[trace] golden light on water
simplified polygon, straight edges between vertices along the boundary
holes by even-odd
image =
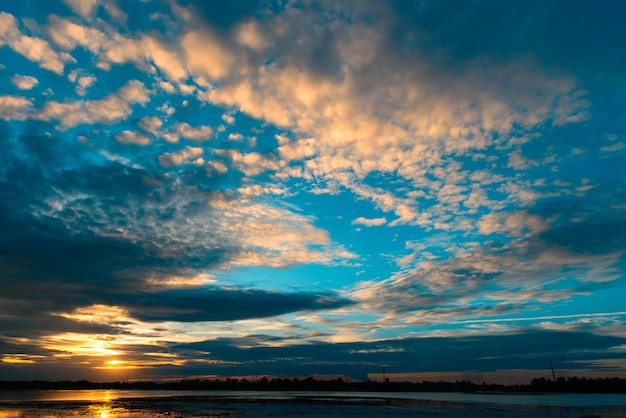
[[[23,417],[22,413],[19,411],[6,411],[0,410],[0,418],[19,418]]]
[[[110,390],[106,390],[102,395],[103,404],[90,406],[90,410],[94,410],[94,417],[101,418],[112,418],[118,415],[113,412],[111,407],[110,402],[113,398],[112,398]]]
[[[116,416],[116,415],[113,411],[112,413],[111,407],[107,404],[103,405],[99,405],[91,407],[90,408],[93,412],[93,416],[96,418],[112,418]]]

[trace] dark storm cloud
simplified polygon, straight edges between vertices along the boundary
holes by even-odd
[[[546,245],[566,248],[570,251],[582,254],[604,254],[612,252],[622,252],[626,246],[626,217],[622,216],[617,216],[612,219],[593,219],[578,223],[568,223],[551,229],[540,235]]]
[[[544,219],[552,219],[550,227],[538,234],[529,245],[533,244],[538,247],[557,247],[565,249],[574,254],[590,254],[595,255],[615,253],[622,253],[626,248],[626,216],[622,208],[626,203],[626,192],[624,179],[617,175],[609,181],[594,185],[592,189],[580,196],[564,196],[542,199],[531,209],[531,213],[539,215]],[[622,173],[626,173],[622,168]]]
[[[285,293],[215,286],[182,290],[168,290],[151,282],[174,276],[184,276],[220,266],[238,249],[219,229],[219,222],[201,197],[183,192],[167,183],[165,178],[148,168],[111,161],[52,135],[41,133],[39,124],[33,124],[16,139],[8,124],[1,126],[0,152],[0,282],[2,289],[0,296],[1,328],[9,335],[30,336],[60,332],[117,332],[116,324],[102,326],[78,324],[54,314],[96,304],[115,305],[128,309],[135,318],[150,321],[215,321],[265,317],[303,310],[334,308],[347,305],[349,301],[330,294]],[[193,224],[188,220],[202,218],[202,224]]]
[[[331,295],[303,293],[296,293],[286,294],[261,290],[234,288],[206,287],[202,289],[173,291],[151,294],[145,293],[132,296],[132,304],[127,304],[123,296],[116,298],[117,304],[128,307],[133,317],[147,321],[178,321],[185,322],[208,321],[225,321],[274,316],[296,311],[330,309],[338,308],[351,304],[349,300]]]
[[[509,3],[495,0],[460,2],[454,0],[432,1],[396,0],[391,2],[396,24],[390,38],[398,48],[417,47],[447,61],[456,62],[481,57],[506,61],[519,56],[542,61],[547,67],[592,70],[596,73],[606,71],[618,75],[617,68],[624,68],[626,61],[621,51],[620,40],[626,38],[626,30],[619,17],[625,11],[622,3],[599,5],[582,0],[572,1],[529,2]]]
[[[623,354],[609,350],[625,343],[626,339],[621,337],[601,336],[583,332],[538,331],[528,330],[519,334],[451,337],[410,338],[372,342],[328,343],[315,343],[277,347],[259,346],[242,339],[223,339],[175,346],[171,348],[173,352],[190,359],[212,360],[215,364],[195,371],[206,374],[295,375],[299,370],[303,375],[320,374],[345,374],[360,379],[367,379],[367,373],[379,373],[384,366],[389,373],[401,372],[492,371],[499,370],[522,369],[546,370],[552,362],[558,367],[580,369],[581,373],[595,360],[622,358]]]
[[[206,23],[215,29],[224,32],[228,31],[236,24],[251,18],[258,16],[259,12],[266,9],[268,3],[257,0],[234,0],[226,2],[209,2],[188,0],[181,2],[181,4],[191,6]]]

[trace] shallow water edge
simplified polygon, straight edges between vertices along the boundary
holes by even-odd
[[[329,417],[352,416],[374,417],[395,416],[444,417],[549,417],[570,418],[613,417],[626,418],[626,395],[571,394],[513,394],[437,393],[308,392],[271,391],[265,392],[159,391],[88,390],[84,391],[39,391],[5,392],[0,394],[0,418],[25,418],[87,417],[102,418],[142,418],[147,417],[168,418],[281,416],[286,417]]]

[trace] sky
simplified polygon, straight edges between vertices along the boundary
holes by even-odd
[[[4,379],[92,380],[97,381],[242,376],[307,376],[381,380],[383,371],[391,380],[472,380],[477,382],[528,383],[532,377],[551,377],[551,363],[558,376],[626,377],[626,137],[626,48],[625,3],[617,1],[374,1],[331,1],[53,0],[2,2],[0,16],[0,375]]]

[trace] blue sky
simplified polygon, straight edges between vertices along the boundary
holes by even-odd
[[[626,376],[625,284],[626,217],[625,66],[623,6],[620,2],[309,1],[233,2],[64,0],[3,3],[0,20],[0,374],[6,378],[103,380],[211,376],[309,375],[380,379],[383,367],[390,378],[526,382],[533,377],[548,376],[551,362],[562,376]]]

